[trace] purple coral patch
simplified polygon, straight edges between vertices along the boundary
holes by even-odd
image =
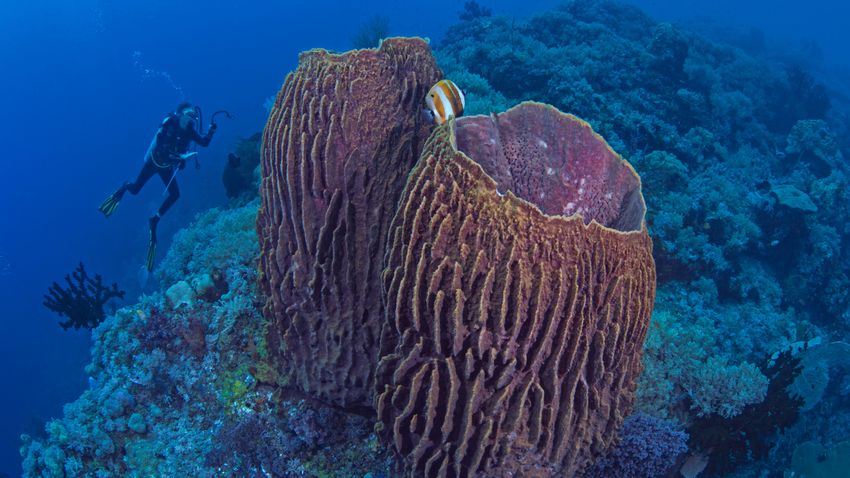
[[[603,478],[607,477],[634,478],[659,477],[664,476],[675,463],[678,457],[687,451],[688,434],[674,428],[669,422],[641,413],[626,418],[620,433],[620,442],[604,457],[595,463],[593,467],[586,473],[585,478]]]

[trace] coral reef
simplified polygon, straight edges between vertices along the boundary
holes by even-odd
[[[585,478],[639,478],[667,476],[669,470],[676,464],[678,457],[688,450],[687,444],[688,436],[685,432],[675,429],[670,423],[651,416],[639,413],[628,417],[624,422],[619,434],[619,443],[606,455],[597,461],[585,475]]]
[[[262,207],[256,223],[261,243],[260,278],[263,289],[270,298],[264,313],[274,321],[270,327],[270,349],[282,367],[293,372],[293,381],[303,390],[330,404],[371,407],[380,325],[383,319],[380,274],[387,229],[408,173],[417,157],[431,127],[419,113],[423,96],[441,75],[423,39],[386,39],[379,49],[357,50],[339,56],[319,49],[302,54],[298,68],[287,78],[271,112],[263,137]]]
[[[48,288],[48,293],[44,295],[43,305],[60,316],[68,319],[58,324],[66,330],[72,327],[75,329],[95,327],[105,319],[104,305],[113,299],[122,299],[126,293],[119,289],[117,283],[113,283],[111,287],[105,286],[101,274],[96,274],[94,278],[89,277],[81,261],[78,266],[72,273],[65,276],[66,288],[55,282]]]
[[[810,442],[801,443],[794,451],[792,458],[792,471],[785,474],[786,478],[838,478],[846,475],[850,462],[850,442],[844,441],[828,450],[818,443]]]
[[[846,377],[850,370],[850,345],[844,342],[831,342],[833,343],[811,345],[807,344],[807,348],[801,354],[801,373],[789,388],[789,392],[802,398],[804,402],[801,411],[810,411],[821,401],[832,378],[839,377]]]
[[[731,417],[712,415],[697,419],[690,425],[691,448],[709,456],[708,471],[728,474],[737,466],[752,459],[765,458],[774,445],[773,440],[777,433],[792,425],[796,420],[804,400],[793,394],[789,388],[800,372],[800,357],[794,357],[790,351],[784,351],[766,365],[764,371],[770,383],[764,400],[747,406],[738,415]]]
[[[23,436],[24,473],[28,476],[462,476],[549,476],[587,469],[592,476],[661,476],[684,450],[682,429],[688,429],[690,449],[680,474],[707,476],[817,476],[843,472],[850,424],[850,383],[846,339],[850,326],[850,181],[847,100],[825,88],[805,66],[768,53],[758,31],[740,38],[742,49],[708,39],[680,25],[655,22],[635,7],[607,0],[575,0],[527,19],[503,18],[469,1],[435,52],[438,68],[425,41],[387,38],[378,48],[335,55],[320,49],[305,53],[272,104],[266,132],[239,144],[223,177],[235,208],[210,210],[177,235],[157,274],[164,289],[108,316],[94,328],[90,388],[46,426],[46,436]],[[585,151],[573,158],[577,171],[551,163],[555,150],[572,142],[545,137],[516,141],[519,126],[551,131],[566,115],[466,117],[435,131],[419,114],[424,91],[443,74],[465,89],[467,114],[499,112],[529,99],[582,117],[641,173],[646,216],[635,173],[618,163],[605,144],[584,125]],[[650,265],[651,245],[659,282],[652,319],[647,327],[650,294],[622,263]],[[376,47],[387,32],[378,20],[364,30],[361,47]],[[248,165],[258,152],[262,143],[262,184]],[[623,258],[609,248],[627,237],[633,253]],[[600,183],[571,184],[586,169]],[[644,332],[643,372],[635,383]],[[372,406],[377,407],[378,433],[372,431]],[[580,288],[567,279],[588,276]],[[622,421],[634,402],[638,414]]]
[[[681,284],[671,284],[658,290],[656,304],[646,343],[645,366],[638,389],[638,408],[648,414],[687,423],[694,417],[715,414],[726,417],[736,416],[748,405],[757,403],[765,397],[768,382],[756,365],[786,344],[786,337],[794,333],[796,325],[792,313],[780,313],[767,304],[718,304],[718,294],[712,280],[705,278],[686,287]],[[769,282],[757,282],[755,278],[748,285],[764,297],[766,303],[779,299],[778,284]],[[764,279],[758,268],[752,276]]]
[[[807,460],[800,461],[796,457],[799,447],[810,448],[816,444],[821,450],[826,461],[830,462],[828,448],[840,449],[850,434],[850,370],[848,360],[848,345],[843,342],[825,342],[821,336],[808,341],[794,344],[794,355],[800,359],[801,370],[799,375],[787,389],[790,394],[799,396],[801,400],[800,417],[794,425],[783,431],[776,439],[776,446],[770,450],[770,463],[759,462],[743,471],[765,470],[769,466],[772,472],[777,474],[791,470],[799,473]],[[788,457],[793,457],[789,464]]]
[[[371,447],[370,454],[374,455],[370,461],[371,469],[389,471],[391,461],[380,463],[380,453],[371,453],[375,448],[374,435],[369,434],[371,424],[366,418],[354,415],[347,415],[328,408],[318,408],[308,405],[303,400],[286,404],[287,410],[285,416],[266,414],[245,415],[230,419],[219,429],[214,440],[215,444],[205,457],[205,464],[226,476],[262,476],[285,477],[310,476],[339,476],[343,471],[365,473],[363,452],[365,447]],[[314,453],[321,449],[327,450],[326,454]]]
[[[384,277],[388,318],[383,330],[376,404],[384,435],[403,457],[410,476],[474,476],[478,473],[523,476],[569,476],[586,467],[593,458],[608,447],[631,404],[643,342],[654,298],[655,278],[650,241],[643,222],[644,206],[636,173],[585,123],[544,104],[524,103],[500,115],[463,118],[435,129],[410,177],[391,228]]]
[[[161,283],[169,288],[183,280],[194,285],[202,292],[208,288],[207,278],[212,280],[215,287],[223,288],[221,273],[227,274],[229,270],[241,267],[246,258],[256,254],[257,240],[255,228],[245,226],[256,220],[257,200],[244,206],[227,210],[213,208],[196,216],[193,225],[176,232],[168,253],[155,273]]]
[[[23,475],[44,477],[259,476],[293,477],[314,476],[362,476],[367,473],[390,473],[392,462],[378,444],[369,420],[321,407],[280,391],[287,378],[270,372],[265,336],[267,323],[260,311],[263,300],[257,288],[256,262],[259,251],[254,231],[258,200],[240,208],[205,212],[188,228],[178,233],[161,267],[158,273],[165,285],[182,281],[191,301],[174,304],[161,293],[142,297],[137,305],[120,309],[93,329],[92,361],[86,368],[91,388],[64,408],[64,416],[47,422],[45,437],[22,436]],[[204,294],[211,284],[217,292]]]

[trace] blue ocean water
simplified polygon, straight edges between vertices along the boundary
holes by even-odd
[[[54,315],[42,306],[42,296],[52,281],[59,280],[81,261],[109,282],[116,281],[127,291],[129,304],[143,291],[137,279],[148,239],[146,219],[164,198],[160,180],[153,178],[140,195],[126,197],[116,214],[105,221],[96,206],[123,181],[134,178],[159,121],[179,102],[186,99],[202,106],[207,116],[218,108],[234,112],[234,120],[219,119],[220,129],[209,148],[200,149],[200,170],[191,166],[178,175],[182,197],[160,224],[160,251],[168,249],[172,235],[205,209],[228,204],[220,177],[228,153],[237,139],[260,131],[266,119],[265,101],[277,92],[286,74],[297,66],[298,52],[317,47],[343,51],[351,48],[351,39],[367,19],[377,14],[388,17],[392,35],[419,35],[438,44],[448,27],[458,22],[459,2],[404,3],[384,1],[249,2],[238,6],[234,2],[96,1],[65,2],[48,0],[33,2],[6,2],[0,11],[0,141],[3,147],[0,183],[0,311],[5,331],[0,337],[0,380],[6,391],[0,399],[0,470],[12,477],[20,474],[20,433],[39,434],[46,420],[61,415],[62,405],[75,399],[89,384],[83,367],[89,361],[90,335],[88,330],[62,331]],[[710,16],[713,24],[758,29],[775,47],[798,51],[802,42],[813,42],[820,58],[811,58],[819,74],[850,69],[850,33],[844,26],[850,7],[842,2],[821,0],[808,2],[646,1],[632,2],[658,20],[691,22]],[[558,6],[558,1],[480,1],[495,14],[521,18]]]

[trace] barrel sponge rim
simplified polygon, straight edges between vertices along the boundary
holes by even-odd
[[[429,39],[417,36],[406,37],[404,36],[393,36],[382,39],[377,47],[357,48],[339,52],[320,47],[314,48],[300,52],[298,56],[299,63],[304,60],[308,60],[315,56],[319,56],[326,60],[335,61],[340,61],[344,57],[353,55],[375,53],[384,50],[389,47],[393,47],[398,45],[407,46],[420,42],[430,50],[430,43]]]
[[[490,113],[490,118],[506,115],[519,109],[529,107],[544,108],[547,112],[556,114],[587,129],[595,140],[602,144],[611,157],[619,161],[618,166],[627,168],[627,170],[636,181],[637,186],[634,190],[638,195],[641,211],[640,227],[626,230],[604,225],[593,218],[585,222],[585,217],[580,211],[569,215],[545,213],[537,204],[516,194],[510,189],[506,190],[503,197],[518,201],[520,205],[530,208],[540,214],[548,221],[569,223],[579,221],[586,229],[597,227],[603,230],[623,235],[639,235],[648,233],[646,222],[646,205],[642,190],[642,184],[640,176],[631,164],[612,148],[604,138],[592,128],[588,122],[572,114],[563,112],[550,104],[533,101],[524,101],[500,113]],[[480,175],[485,185],[501,195],[498,191],[498,182],[476,161],[465,152],[457,147],[457,122],[465,122],[472,118],[483,118],[489,115],[476,115],[457,118],[452,118],[441,127],[450,128],[450,144],[455,153],[477,167],[476,173]]]

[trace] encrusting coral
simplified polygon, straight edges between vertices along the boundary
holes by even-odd
[[[609,447],[631,406],[643,343],[654,299],[655,273],[651,243],[643,221],[644,208],[639,179],[633,169],[582,121],[540,103],[524,103],[500,115],[461,118],[434,131],[408,181],[391,228],[384,277],[388,319],[383,329],[376,404],[383,435],[404,458],[409,476],[465,477],[485,473],[489,476],[572,476]]]
[[[318,49],[301,54],[299,67],[289,75],[273,107],[263,136],[261,208],[256,227],[261,243],[261,285],[270,298],[264,313],[272,319],[269,338],[271,351],[301,389],[326,402],[343,406],[371,406],[380,327],[383,318],[380,275],[386,232],[401,190],[431,128],[419,111],[426,91],[441,75],[426,43],[420,39],[386,38],[378,49],[358,50],[339,55]]]

